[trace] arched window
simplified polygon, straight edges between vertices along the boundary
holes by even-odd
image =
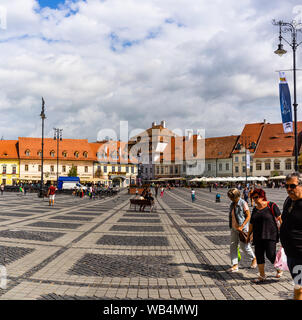
[[[55,156],[55,151],[52,150],[50,153],[50,156],[53,157]]]
[[[42,151],[40,149],[37,153],[37,155],[41,157],[42,155]]]
[[[64,151],[63,150],[62,155],[65,159],[67,157],[67,153],[68,152]]]
[[[275,160],[274,163],[274,170],[280,170],[280,161],[279,160]]]
[[[74,155],[77,159],[79,156],[79,152],[77,150],[74,154]]]
[[[84,158],[88,158],[88,154],[85,150],[83,153]]]
[[[28,148],[25,152],[26,157],[27,156],[30,156],[30,150]]]

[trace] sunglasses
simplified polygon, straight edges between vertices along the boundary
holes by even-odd
[[[285,184],[285,188],[288,189],[288,188],[293,189],[294,189],[299,185],[293,184]]]

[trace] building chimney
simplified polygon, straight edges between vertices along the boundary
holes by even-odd
[[[266,124],[266,119],[265,120],[264,118],[263,123]]]
[[[152,123],[152,127],[155,127],[157,125],[155,121],[153,122]]]
[[[161,121],[161,126],[164,128],[166,128],[166,121],[162,120],[164,121]]]

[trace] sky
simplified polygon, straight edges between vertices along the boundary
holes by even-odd
[[[298,1],[222,0],[60,0],[0,0],[0,113],[0,135],[5,139],[16,139],[21,136],[41,137],[41,100],[44,96],[46,110],[45,135],[52,138],[54,127],[63,129],[63,138],[81,138],[95,141],[107,135],[114,137],[113,132],[119,135],[120,121],[128,121],[129,136],[133,136],[141,129],[149,128],[153,122],[165,120],[169,129],[193,130],[204,129],[207,137],[240,134],[245,123],[260,122],[265,119],[271,123],[281,122],[277,70],[292,69],[292,49],[284,42],[284,48],[289,52],[281,58],[274,54],[278,43],[278,28],[272,24],[272,19],[288,21],[302,19],[302,6]],[[297,101],[302,107],[302,73],[297,71]],[[297,69],[301,66],[302,47],[297,49]],[[292,96],[293,86],[292,72],[286,73]],[[298,120],[302,120],[302,111],[298,105]],[[297,35],[302,42],[302,32]]]

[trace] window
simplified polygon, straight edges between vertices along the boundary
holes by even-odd
[[[85,173],[88,173],[88,166],[85,166]]]
[[[158,168],[157,166],[157,174],[159,174],[160,170],[159,166]]]
[[[53,172],[54,172],[54,168],[53,164],[50,168],[50,171]]]
[[[175,174],[178,174],[178,168],[179,167],[175,166]]]
[[[77,159],[79,156],[79,152],[76,151],[74,154],[74,155]]]
[[[112,166],[112,172],[115,172],[115,166]]]
[[[173,166],[170,166],[170,174],[173,174]]]
[[[161,168],[161,174],[165,173],[164,172],[164,168],[162,166]]]
[[[222,171],[222,164],[220,162],[219,167],[219,171]]]
[[[104,166],[104,173],[107,173],[107,166]]]
[[[186,172],[186,165],[183,165],[183,172]]]
[[[148,174],[148,168],[145,168],[145,173]]]
[[[238,173],[239,171],[239,167],[237,166],[235,166],[235,172]]]
[[[285,169],[288,170],[292,170],[292,167],[291,162],[286,162],[285,165]]]
[[[62,172],[66,172],[66,166],[64,166],[66,165],[62,166]]]
[[[130,167],[126,166],[126,173],[129,173],[129,168]]]
[[[42,168],[42,166],[40,164],[38,167],[38,172],[41,172]]]
[[[28,171],[28,167],[29,169],[28,165],[25,165],[25,171]]]
[[[4,166],[3,165],[2,174],[6,174],[6,170],[7,168],[8,167]]]
[[[118,166],[118,172],[122,172],[121,166]]]
[[[83,154],[84,158],[88,158],[88,153],[85,151]]]
[[[42,155],[42,151],[38,151],[37,155],[41,157]]]
[[[208,171],[211,171],[211,164],[208,164]]]
[[[254,171],[253,170],[253,166],[250,166],[250,172]]]
[[[242,156],[242,161],[246,162],[244,161],[246,161],[246,156]]]
[[[25,153],[26,156],[30,156],[30,151],[28,150],[26,150]]]
[[[274,170],[280,170],[280,162],[274,162]]]
[[[67,156],[67,152],[65,151],[63,151],[62,154],[65,159]]]
[[[242,172],[246,173],[244,172],[246,172],[246,167],[244,166],[242,166]]]
[[[258,171],[262,170],[262,163],[261,162],[257,162],[256,165],[256,170]]]
[[[54,157],[55,156],[55,152],[53,151],[51,151],[50,154],[51,157]]]
[[[270,162],[266,162],[268,163],[265,163],[265,170],[270,170],[271,168]]]
[[[134,173],[134,166],[132,166],[131,169],[131,173]]]
[[[16,174],[16,167],[14,165],[12,169],[12,174]]]
[[[238,162],[239,161],[239,157],[237,155],[235,158],[235,162]]]
[[[229,171],[230,170],[230,166],[229,163],[226,163],[226,171]]]

